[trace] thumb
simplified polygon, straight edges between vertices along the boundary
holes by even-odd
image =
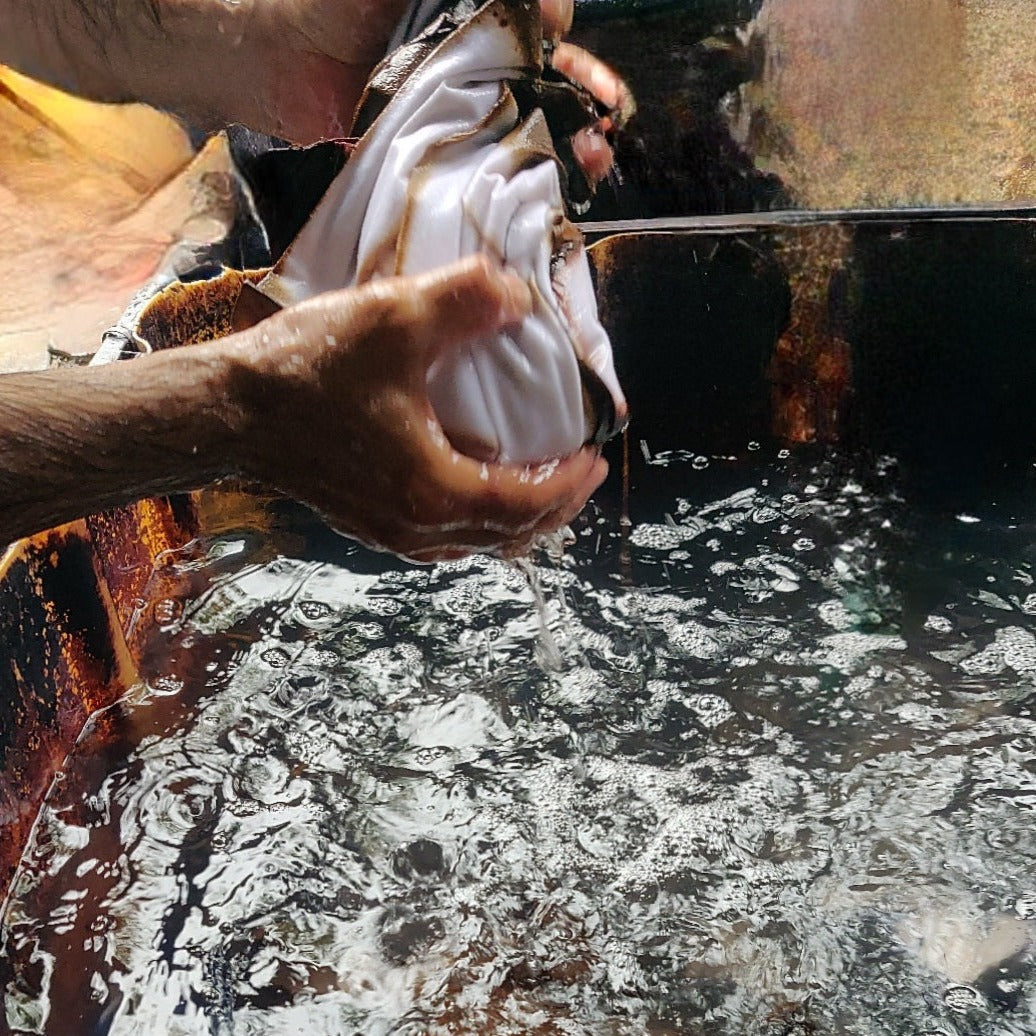
[[[412,299],[415,307],[415,324],[423,329],[422,338],[429,360],[444,349],[495,332],[508,324],[519,322],[532,311],[532,294],[527,284],[514,274],[497,265],[484,255],[474,255],[414,278]]]

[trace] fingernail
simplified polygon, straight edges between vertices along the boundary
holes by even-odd
[[[519,321],[532,311],[532,293],[527,283],[512,273],[504,272],[502,279],[504,289],[500,315],[501,323],[509,323]]]

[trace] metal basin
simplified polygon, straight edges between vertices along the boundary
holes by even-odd
[[[993,96],[983,84],[1019,65],[1036,43],[1011,5],[928,2],[907,17],[903,4],[770,1],[662,6],[623,24],[628,12],[591,11],[579,35],[630,75],[643,115],[618,147],[626,186],[600,200],[588,223],[603,320],[613,338],[633,417],[625,448],[614,447],[612,478],[586,522],[598,522],[605,546],[600,561],[586,560],[588,584],[629,586],[675,563],[652,555],[679,498],[703,505],[711,491],[685,488],[693,475],[658,458],[701,459],[718,497],[749,454],[759,451],[808,465],[819,447],[849,466],[899,465],[895,492],[922,526],[1010,511],[1017,528],[1032,527],[1036,431],[1030,388],[1036,381],[1036,218],[1025,205],[1035,192],[1020,143],[1034,127],[1024,89],[999,94],[995,109],[971,100]],[[48,789],[88,718],[161,669],[154,648],[197,587],[191,572],[227,528],[247,527],[260,539],[270,520],[265,506],[210,492],[193,498],[149,501],[17,544],[6,556],[0,586],[6,664],[0,667],[0,892],[5,894]],[[1029,916],[1022,891],[999,912],[964,933],[1008,983],[1028,981]],[[678,972],[684,994],[669,1019],[651,1016],[657,1032],[694,1031],[733,967],[727,957],[714,969],[701,945],[702,957]],[[985,1009],[1015,1011],[1020,999],[962,966],[943,975],[948,1014],[986,1026]],[[384,561],[357,556],[296,514],[294,557],[281,538],[275,547],[302,567],[328,560],[369,574]],[[171,300],[156,316],[174,346],[218,320],[201,286]],[[829,1013],[816,1028],[805,999],[786,988],[755,1016],[764,1032],[834,1031]],[[588,973],[553,964],[513,971],[508,989],[578,986]],[[713,680],[729,705],[735,692],[688,647],[670,645],[668,678]],[[963,659],[1001,658],[1001,671],[1028,680],[1010,631],[1029,623],[1021,618]],[[781,717],[760,682],[745,693],[743,738]],[[714,587],[707,560],[682,541],[674,547],[702,567],[675,568],[679,596],[692,597],[699,581]],[[929,574],[901,558],[889,593],[931,597]],[[183,671],[202,687],[204,663],[219,660],[228,642],[213,633],[197,661],[180,644]],[[802,653],[793,664],[828,690],[850,672]],[[115,711],[111,725],[97,724],[85,758],[106,758],[100,743],[118,744],[126,727]],[[234,1000],[216,955],[208,962],[225,985],[204,1010],[262,1007],[263,998]],[[0,978],[9,992],[24,981],[24,960],[10,956],[0,963]],[[887,45],[896,17],[912,19],[911,50]],[[906,926],[903,944],[926,945],[916,926],[949,936],[931,919]],[[1003,713],[1022,723],[1028,699],[1003,692]],[[397,865],[420,885],[423,856],[416,850]],[[941,89],[918,89],[918,51]],[[880,603],[860,605],[861,623],[886,623]],[[726,588],[722,607],[750,611],[736,589]],[[706,755],[713,745],[704,713],[694,721]],[[75,968],[64,978],[70,1003],[82,993]],[[1015,548],[1018,578],[1031,574],[1031,558]],[[764,981],[766,970],[757,961],[738,981]],[[658,645],[651,644],[632,683],[645,676]],[[737,917],[727,919],[727,950],[738,940]],[[448,628],[457,643],[470,643],[471,627]],[[568,904],[553,916],[568,924],[578,907]],[[599,831],[584,835],[583,851],[604,839]],[[857,749],[846,747],[839,763],[851,768]],[[794,734],[819,754],[824,748],[799,730]],[[839,728],[830,737],[848,747],[851,733]],[[594,605],[589,595],[574,604],[581,616]],[[639,726],[615,704],[613,720]],[[667,752],[664,739],[635,750]],[[873,901],[860,898],[860,911],[873,919]],[[953,796],[932,806],[952,814]],[[587,719],[586,737],[606,736]],[[985,705],[968,714],[980,728]],[[638,66],[645,50],[662,60]],[[867,43],[846,63],[850,43]],[[453,1015],[441,1024],[466,1031]]]

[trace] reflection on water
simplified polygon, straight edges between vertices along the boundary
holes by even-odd
[[[1036,1030],[1031,948],[1036,923],[1034,737],[1036,662],[1033,509],[926,515],[899,499],[894,470],[847,471],[831,458],[748,455],[739,461],[678,455],[652,457],[643,471],[629,529],[607,499],[577,525],[575,546],[537,566],[541,608],[521,571],[485,557],[431,568],[401,567],[305,528],[276,554],[245,531],[220,538],[183,566],[198,591],[182,611],[170,604],[138,698],[98,720],[53,793],[25,859],[6,918],[7,1018],[16,1031],[37,1033],[400,1034],[1024,1034]]]

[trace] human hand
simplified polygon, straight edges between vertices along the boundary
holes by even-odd
[[[560,528],[577,515],[608,470],[597,450],[585,449],[570,458],[531,469],[476,461],[453,450],[434,415],[427,394],[428,368],[441,351],[490,335],[504,325],[521,320],[532,308],[528,286],[479,255],[419,277],[384,279],[362,288],[327,294],[274,315],[251,330],[210,347],[231,351],[233,363],[229,394],[240,417],[237,467],[244,473],[312,506],[336,529],[367,544],[420,561],[440,560],[482,551],[513,555],[527,551],[537,536]]]
[[[116,102],[139,101],[175,112],[199,127],[218,128],[235,122],[301,144],[348,136],[354,110],[372,69],[384,55],[393,30],[410,0],[138,0],[0,0],[0,61],[93,99]],[[607,108],[625,115],[632,101],[620,77],[600,61],[572,44],[560,43],[554,51],[554,67],[589,89]],[[611,153],[601,133],[582,131],[574,149],[591,177],[597,180],[610,169]],[[571,26],[574,0],[541,0],[545,37],[558,42]]]
[[[236,0],[159,0],[162,28],[147,34],[148,52],[132,61],[123,61],[120,73],[127,81],[130,95],[177,111],[196,124],[216,127],[235,122],[301,144],[349,136],[354,110],[373,68],[384,56],[392,31],[407,9],[409,0]],[[544,37],[555,42],[554,67],[584,86],[612,111],[626,113],[632,99],[618,75],[583,49],[559,41],[572,25],[573,0],[541,0]],[[612,153],[600,128],[580,131],[575,143],[576,154],[593,181],[602,178],[611,167]],[[176,61],[159,53],[163,42],[171,54],[175,45]]]

